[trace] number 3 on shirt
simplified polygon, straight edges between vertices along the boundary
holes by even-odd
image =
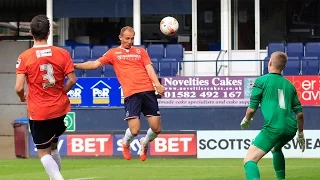
[[[45,88],[51,87],[55,85],[55,80],[54,75],[53,77],[54,71],[52,65],[48,63],[49,64],[44,64],[40,65],[40,71],[46,71],[46,74],[43,75],[43,80],[48,80],[48,82],[42,83],[44,89]]]
[[[282,89],[278,89],[278,97],[279,105],[281,109],[286,109],[285,103],[283,90]]]

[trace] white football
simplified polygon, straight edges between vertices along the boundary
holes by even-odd
[[[168,36],[172,36],[173,35],[177,32],[179,28],[179,24],[178,21],[173,17],[168,17],[170,16],[163,18],[160,23],[160,29],[162,33]]]

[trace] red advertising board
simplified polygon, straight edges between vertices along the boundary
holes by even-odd
[[[67,138],[67,155],[70,156],[112,156],[113,154],[113,139],[112,135],[108,134],[96,134],[92,135],[88,134],[82,134],[80,135],[68,135]]]
[[[287,79],[292,82],[294,86],[295,86],[300,100],[302,105],[307,106],[315,106],[320,105],[320,76],[286,76]]]
[[[196,135],[194,134],[160,134],[150,145],[150,155],[157,156],[190,156],[197,155],[196,143]]]

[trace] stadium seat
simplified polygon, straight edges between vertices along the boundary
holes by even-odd
[[[309,42],[305,44],[305,56],[308,57],[320,57],[320,42]]]
[[[172,58],[162,58],[160,62],[160,76],[176,76],[177,74],[178,63],[177,63],[176,59]]]
[[[302,62],[302,75],[318,75],[319,73],[319,62],[318,57],[303,57]]]
[[[71,46],[60,46],[60,48],[62,48],[68,51],[71,57],[73,57],[73,51]]]
[[[168,44],[166,47],[166,58],[174,58],[179,62],[178,66],[179,64],[179,70],[183,69],[182,68],[181,63],[183,59],[184,52],[183,47],[181,44]]]
[[[116,77],[115,71],[114,70],[112,66],[108,65],[107,65],[103,67],[105,68],[104,69],[103,73],[104,77]]]
[[[263,62],[263,74],[268,74],[268,67],[269,57],[266,57],[264,61]]]
[[[102,72],[103,70],[101,66],[100,68],[93,70],[87,70],[86,73],[86,77],[101,77],[102,76]]]
[[[112,45],[111,48],[115,48],[119,47],[119,45]]]
[[[290,57],[292,58],[288,58],[288,61],[284,70],[283,71],[283,75],[300,75],[301,71],[300,70],[300,62],[301,62],[299,57],[294,57],[296,58]]]
[[[84,71],[79,69],[75,69],[75,72],[74,70],[76,77],[83,77]]]
[[[90,46],[75,46],[74,50],[74,54],[73,58],[78,59],[84,59],[82,60],[87,61],[91,56],[91,51]]]
[[[95,59],[99,58],[107,52],[109,48],[108,46],[93,46],[92,49],[92,53],[91,58]]]
[[[159,71],[159,64],[158,59],[154,58],[151,58],[151,61],[154,69],[157,74]]]
[[[155,58],[160,59],[164,58],[164,48],[163,44],[150,44],[147,49],[148,55],[149,53],[150,58]]]
[[[145,46],[146,45],[133,45],[136,47],[140,47],[146,49]]]
[[[288,43],[287,46],[286,53],[289,58],[292,57],[298,57],[300,58],[304,56],[304,48],[303,43]]]
[[[267,57],[270,57],[272,53],[278,51],[285,52],[285,47],[284,43],[269,43],[267,49]]]
[[[82,59],[73,59],[73,63],[81,63],[86,62]]]

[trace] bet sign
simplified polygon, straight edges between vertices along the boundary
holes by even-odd
[[[196,135],[194,134],[160,134],[151,144],[150,154],[156,156],[190,156],[195,155],[197,154],[196,145]]]
[[[113,142],[112,135],[108,134],[95,134],[93,135],[87,134],[83,135],[68,135],[67,138],[67,152],[68,156],[112,156],[113,152]]]

